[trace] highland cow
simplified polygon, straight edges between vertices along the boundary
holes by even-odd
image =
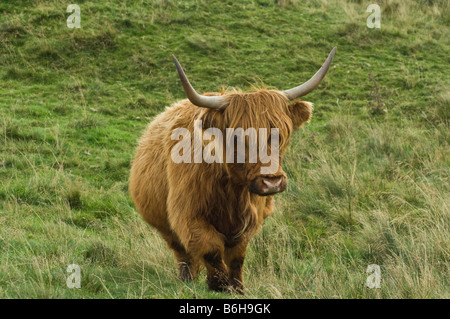
[[[273,195],[286,189],[287,177],[281,166],[281,160],[294,130],[310,120],[312,112],[312,103],[297,99],[316,89],[326,74],[336,50],[334,47],[327,59],[317,73],[304,84],[285,91],[259,89],[248,93],[236,91],[199,95],[193,88],[175,57],[174,61],[184,89],[188,99],[176,102],[153,120],[140,140],[131,170],[130,183],[130,192],[137,209],[147,223],[156,228],[172,250],[178,263],[181,280],[194,280],[202,266],[206,266],[208,287],[213,290],[243,292],[243,266],[248,243],[258,230],[264,219],[270,215],[274,207]],[[277,128],[279,153],[276,159],[272,157],[270,165],[277,165],[273,174],[261,174],[262,168],[266,165],[260,161],[249,161],[247,154],[244,162],[229,161],[217,162],[196,161],[174,162],[170,154],[179,141],[172,139],[172,132],[178,128],[184,128],[194,136],[194,121],[201,121],[201,130],[205,131],[209,128],[216,128],[224,132],[229,128],[255,129],[258,133],[262,129]],[[262,136],[257,133],[259,139],[267,139],[267,147],[270,153],[270,135]],[[188,156],[193,158],[195,149],[191,149]],[[224,144],[228,138],[223,135]]]

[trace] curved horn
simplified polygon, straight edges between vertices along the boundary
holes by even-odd
[[[327,72],[336,51],[337,47],[334,47],[330,53],[328,57],[321,67],[316,73],[316,74],[307,81],[299,86],[283,91],[283,92],[289,100],[292,100],[298,98],[307,94],[314,90],[321,82],[325,76]]]
[[[176,57],[172,55],[174,61],[181,81],[185,92],[187,97],[191,103],[199,107],[204,107],[214,109],[225,109],[228,105],[222,96],[204,96],[197,93],[190,83]]]

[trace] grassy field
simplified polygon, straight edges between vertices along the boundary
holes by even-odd
[[[138,137],[155,115],[163,111],[167,105],[184,97],[170,54],[175,54],[186,70],[194,86],[201,92],[232,88],[250,89],[254,85],[286,90],[308,79],[319,67],[335,44],[339,48],[329,73],[319,88],[304,99],[315,104],[313,121],[295,134],[283,166],[289,177],[288,189],[276,197],[276,209],[249,247],[244,274],[247,298],[450,298],[450,146],[449,116],[450,112],[450,8],[448,0],[390,0],[368,1],[345,0],[145,1],[75,1],[81,8],[81,29],[69,29],[66,25],[68,1],[1,1],[0,8],[0,298],[236,298],[242,297],[207,291],[205,272],[194,284],[178,281],[175,261],[161,238],[139,217],[128,194],[128,175]],[[381,29],[368,29],[366,6],[374,1],[381,6]],[[375,263],[381,268],[381,289],[366,288],[367,266]],[[77,263],[81,268],[81,289],[68,289],[66,266]]]

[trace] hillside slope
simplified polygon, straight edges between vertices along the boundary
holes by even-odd
[[[381,0],[381,29],[369,29],[366,25],[367,14],[365,1],[329,0],[162,1],[77,1],[81,9],[81,29],[68,29],[66,6],[59,1],[2,1],[0,10],[0,298],[139,298],[228,297],[206,290],[205,275],[189,285],[178,280],[174,260],[160,237],[140,219],[127,192],[129,169],[138,138],[152,118],[170,104],[184,96],[170,55],[175,54],[199,92],[238,88],[248,91],[253,85],[281,89],[291,88],[312,76],[335,45],[339,49],[326,78],[318,89],[304,98],[316,105],[312,122],[295,134],[283,166],[289,177],[288,189],[277,197],[277,209],[251,244],[245,264],[246,297],[260,298],[449,298],[450,229],[449,207],[450,189],[449,107],[450,13],[448,1]],[[82,272],[82,289],[66,288],[67,265],[78,264]],[[381,268],[381,289],[366,288],[367,266],[375,263]]]

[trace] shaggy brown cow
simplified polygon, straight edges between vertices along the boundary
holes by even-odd
[[[203,264],[207,270],[207,282],[211,290],[243,292],[243,266],[247,245],[265,219],[273,211],[273,195],[286,189],[287,177],[281,167],[281,160],[293,131],[311,119],[312,104],[304,101],[288,102],[307,94],[317,87],[327,72],[336,49],[334,48],[323,65],[313,77],[302,85],[286,91],[266,90],[261,89],[251,93],[227,92],[200,95],[193,89],[178,62],[174,59],[182,84],[188,99],[175,103],[154,119],[141,138],[131,170],[130,191],[137,209],[146,222],[157,229],[173,251],[178,262],[181,279],[193,281]],[[278,170],[275,174],[261,175],[262,162],[250,163],[247,157],[245,163],[175,163],[171,158],[171,150],[179,142],[170,137],[176,128],[186,128],[193,134],[195,120],[202,120],[203,130],[213,127],[223,131],[227,128],[279,128],[279,156],[276,163]]]

